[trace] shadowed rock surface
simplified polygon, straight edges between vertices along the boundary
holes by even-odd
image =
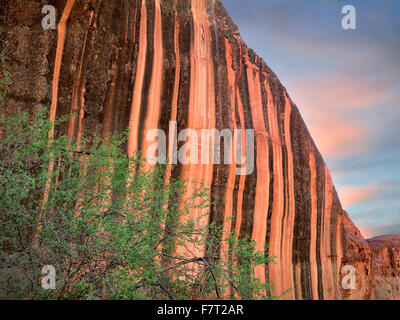
[[[370,248],[341,206],[329,172],[307,129],[298,109],[276,76],[262,59],[251,50],[240,37],[238,29],[227,13],[220,1],[204,0],[70,0],[50,1],[0,0],[0,30],[1,48],[7,48],[6,68],[11,72],[12,82],[2,115],[10,114],[19,108],[35,113],[44,104],[50,105],[50,120],[73,112],[77,114],[68,123],[55,128],[55,135],[66,134],[75,141],[98,134],[106,140],[112,132],[131,129],[125,152],[129,154],[141,149],[145,154],[151,143],[145,139],[150,129],[159,128],[168,133],[169,121],[176,121],[178,133],[184,129],[255,129],[255,168],[251,175],[235,175],[236,163],[229,165],[178,165],[173,174],[206,185],[218,200],[205,219],[221,224],[229,218],[224,231],[235,230],[256,240],[258,249],[269,243],[268,255],[276,257],[278,263],[256,269],[259,278],[273,281],[275,296],[291,288],[285,299],[375,299],[373,260]],[[354,265],[358,273],[356,290],[346,291],[341,288],[341,267],[348,264]],[[57,8],[57,30],[44,31],[41,26],[41,9],[46,3]],[[372,247],[372,251],[381,258],[384,265],[395,261],[382,250]],[[390,295],[382,284],[378,298]],[[173,149],[173,142],[167,134],[168,151]],[[386,271],[379,271],[380,277],[386,278]]]

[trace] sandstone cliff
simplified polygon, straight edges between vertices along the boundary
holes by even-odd
[[[311,299],[374,298],[374,292],[371,251],[342,209],[329,172],[302,119],[298,109],[274,73],[241,39],[237,28],[219,1],[215,0],[70,0],[50,1],[1,0],[0,19],[0,36],[2,48],[7,47],[7,66],[12,76],[12,85],[2,114],[10,114],[20,107],[35,113],[42,104],[51,105],[50,120],[72,112],[78,114],[65,125],[56,128],[56,134],[66,134],[74,140],[96,133],[107,139],[111,133],[127,128],[131,129],[126,151],[130,154],[137,149],[144,151],[150,146],[144,137],[154,127],[168,132],[169,121],[177,121],[178,132],[184,129],[255,129],[255,168],[251,175],[235,175],[236,164],[177,166],[174,174],[179,175],[184,170],[186,179],[205,183],[220,200],[211,209],[207,219],[221,223],[231,218],[224,231],[235,230],[256,240],[259,250],[269,243],[269,256],[275,256],[278,263],[255,270],[261,279],[274,281],[274,295],[291,288],[285,299]],[[360,289],[348,294],[341,287],[341,266],[352,263],[360,273]],[[41,9],[46,3],[57,7],[57,30],[43,31]],[[382,261],[395,263],[382,249]],[[174,148],[172,139],[168,139],[168,150]]]

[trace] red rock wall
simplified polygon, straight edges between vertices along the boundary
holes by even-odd
[[[224,227],[225,233],[234,230],[255,239],[260,250],[269,243],[268,255],[276,257],[277,264],[257,268],[256,273],[263,280],[273,280],[275,296],[290,288],[287,299],[339,299],[345,296],[340,286],[340,269],[351,251],[343,231],[343,212],[329,172],[308,131],[297,108],[276,76],[263,61],[243,42],[235,25],[219,1],[203,0],[81,0],[45,1],[2,0],[0,32],[3,46],[7,46],[10,51],[7,62],[11,71],[13,83],[3,114],[11,113],[19,107],[35,112],[41,104],[51,105],[51,120],[74,111],[78,114],[67,124],[55,128],[55,134],[66,134],[73,139],[100,134],[106,140],[112,132],[131,129],[126,148],[128,155],[139,149],[146,152],[150,144],[145,138],[149,130],[159,128],[168,133],[169,121],[176,121],[178,132],[186,128],[197,130],[210,128],[223,129],[255,129],[255,169],[250,175],[236,175],[236,162],[229,165],[194,164],[177,166],[172,174],[178,176],[184,171],[184,178],[209,186],[217,203],[209,211],[203,222],[214,221],[221,224],[228,218],[232,218]],[[41,9],[44,4],[55,5],[58,11],[58,30],[43,31],[41,27]],[[175,146],[171,137],[167,136],[169,155]],[[200,216],[201,211],[194,211],[192,216]]]

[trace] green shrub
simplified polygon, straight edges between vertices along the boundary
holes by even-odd
[[[193,183],[171,175],[172,166],[144,166],[145,160],[138,155],[129,158],[124,151],[127,133],[112,137],[106,144],[99,138],[89,141],[83,139],[78,145],[64,136],[49,139],[52,127],[68,120],[67,116],[53,124],[48,120],[48,109],[44,108],[32,118],[25,111],[8,118],[0,117],[1,138],[0,143],[0,298],[63,299],[199,299],[204,298],[227,299],[266,299],[270,288],[270,283],[261,283],[254,275],[255,266],[268,264],[270,260],[265,252],[256,252],[254,240],[240,239],[237,234],[222,234],[223,226],[205,223],[208,210],[212,205],[208,188],[198,187],[192,195],[187,194],[187,183]],[[41,285],[41,270],[44,265],[53,265],[57,272],[56,290],[44,290]],[[200,210],[204,213],[196,220],[190,219],[192,210]],[[4,73],[2,79],[9,79],[9,74]]]

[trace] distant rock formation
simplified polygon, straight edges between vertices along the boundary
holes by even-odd
[[[372,251],[374,257],[375,277],[375,287],[377,299],[386,300],[400,300],[400,235],[383,235],[385,236],[380,236],[369,239],[367,241]]]
[[[357,299],[364,300],[376,299],[374,284],[374,261],[371,249],[361,233],[351,220],[348,214],[344,210],[344,251],[342,265],[349,265],[354,267],[356,272],[356,290],[342,290],[342,299],[351,300]]]
[[[209,186],[217,203],[211,209],[206,219],[221,224],[229,218],[224,231],[235,230],[256,240],[258,249],[263,249],[266,242],[270,245],[267,254],[275,257],[278,262],[255,270],[260,279],[273,282],[275,296],[290,288],[286,299],[375,299],[373,260],[370,248],[342,208],[328,170],[307,129],[298,109],[274,73],[243,41],[236,26],[219,0],[51,0],[47,1],[1,0],[0,15],[0,46],[8,49],[7,65],[13,81],[3,114],[11,114],[20,107],[34,113],[43,104],[51,105],[50,120],[75,111],[68,124],[55,128],[55,135],[65,134],[77,141],[83,136],[101,135],[106,140],[112,132],[131,129],[126,151],[129,155],[135,150],[146,151],[149,145],[145,138],[150,129],[159,128],[167,132],[169,121],[176,121],[178,133],[184,129],[255,129],[255,168],[251,175],[235,175],[236,164],[178,165],[172,174],[179,176],[183,171],[186,178]],[[41,9],[44,4],[54,5],[58,11],[57,30],[44,31],[41,26]],[[348,264],[354,265],[358,273],[357,290],[343,291],[341,268]],[[377,297],[389,297],[387,276],[389,268],[384,267],[378,273],[381,278],[375,280],[379,292]],[[378,255],[384,266],[398,266],[390,252],[399,252],[383,246]],[[168,151],[174,148],[173,141],[168,137]]]

